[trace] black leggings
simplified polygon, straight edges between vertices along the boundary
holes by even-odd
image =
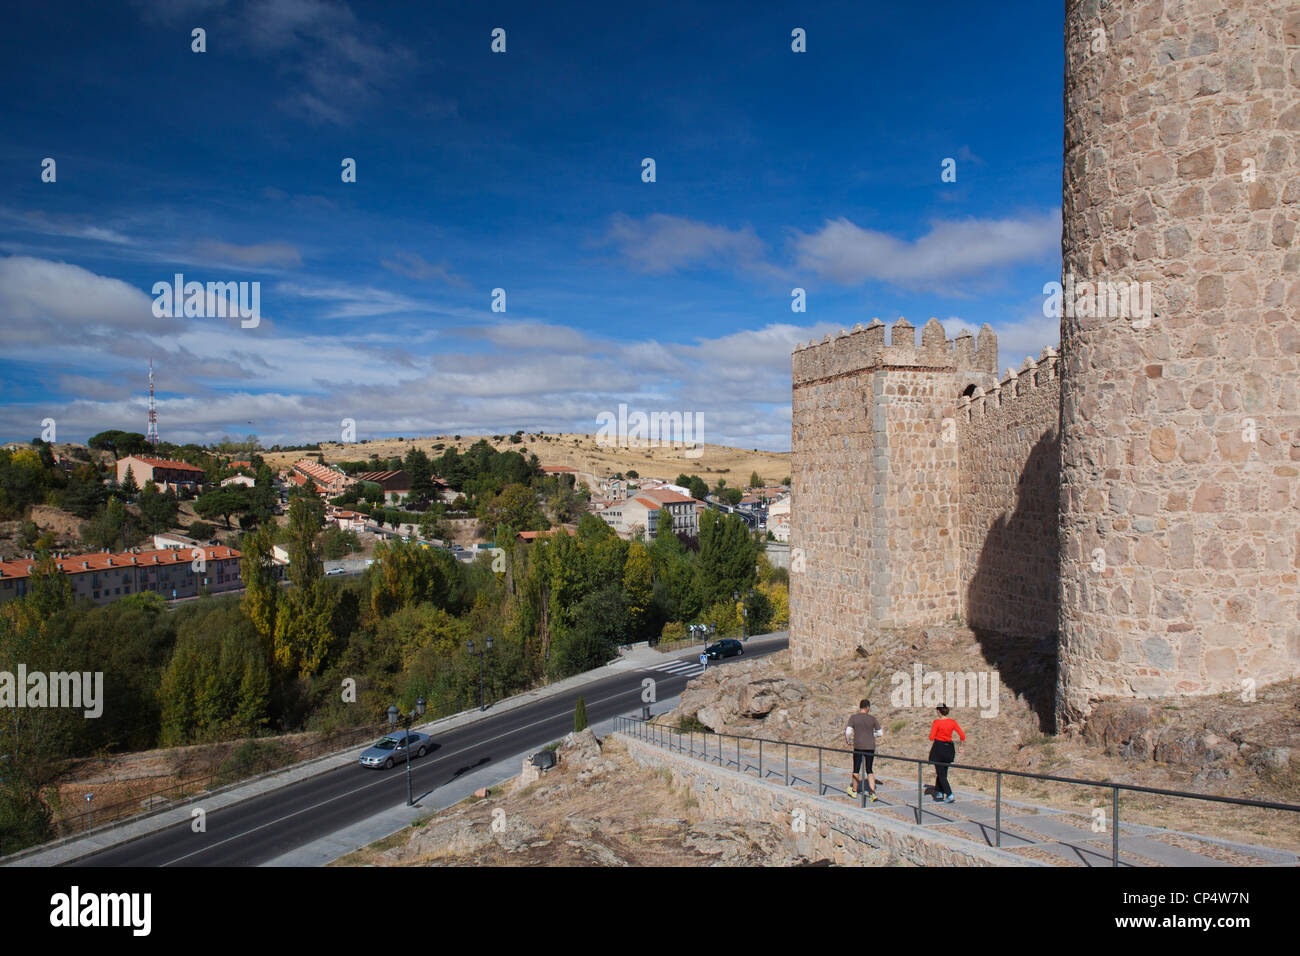
[[[950,741],[933,741],[931,749],[929,759],[935,765],[936,777],[935,791],[944,796],[952,795],[952,791],[948,781],[948,767],[955,759],[955,745]]]

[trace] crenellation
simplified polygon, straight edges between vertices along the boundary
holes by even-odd
[[[891,328],[876,317],[865,327],[858,323],[850,330],[842,330],[832,337],[828,332],[820,342],[812,341],[795,349],[792,355],[792,381],[798,385],[864,370],[888,367],[924,367],[959,370],[969,376],[992,376],[996,370],[996,336],[987,325],[981,335],[981,348],[977,349],[970,333],[964,329],[954,340],[949,340],[941,322],[932,317],[922,329],[922,345],[917,346],[914,326],[901,316]]]
[[[919,342],[908,320],[881,322],[794,353],[792,541],[807,569],[791,573],[791,650],[797,659],[850,653],[871,626],[939,623],[959,614],[975,629],[1058,646],[1057,723],[1072,725],[1104,697],[1167,697],[1235,691],[1300,675],[1300,249],[1300,18],[1293,0],[1067,0],[1062,287],[1110,290],[1095,309],[1062,309],[1060,343],[997,376],[997,337],[989,325],[949,341],[937,319],[925,323]],[[1143,286],[1144,307],[1120,310],[1114,289]],[[1109,40],[1103,51],[1093,43],[1099,25]]]

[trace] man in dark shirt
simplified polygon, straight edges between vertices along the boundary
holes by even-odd
[[[860,781],[859,771],[865,763],[864,774],[867,780],[869,797],[872,802],[876,801],[876,783],[873,771],[873,764],[876,742],[884,733],[878,720],[869,713],[871,704],[867,698],[860,701],[859,710],[850,717],[844,731],[846,744],[853,749],[853,766],[852,777],[848,792],[849,797],[856,797]]]

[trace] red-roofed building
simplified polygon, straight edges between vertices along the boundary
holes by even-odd
[[[674,533],[694,536],[698,535],[699,519],[695,499],[668,490],[652,490],[637,493],[625,500],[613,503],[596,513],[622,536],[627,537],[643,534],[651,538],[657,536],[659,526],[666,516],[672,521]]]
[[[150,591],[170,600],[196,596],[205,590],[216,593],[242,588],[239,566],[241,552],[225,546],[191,548],[166,548],[151,550],[134,550],[116,553],[98,552],[58,557],[56,564],[69,577],[75,598],[105,604],[131,594]],[[0,603],[23,596],[38,559],[34,557],[0,562]]]
[[[367,530],[368,516],[363,513],[355,511],[330,507],[327,511],[325,517],[325,524],[334,524],[342,530],[359,532]]]
[[[356,481],[338,470],[328,467],[310,459],[303,458],[294,464],[292,472],[305,479],[310,479],[315,485],[319,495],[330,498],[340,495]],[[305,484],[304,480],[295,482],[300,485]]]
[[[169,489],[175,491],[196,491],[205,481],[206,474],[202,468],[180,461],[133,455],[118,459],[116,466],[118,484],[124,483],[129,468],[137,487],[141,488],[151,479],[160,491]]]
[[[517,540],[526,541],[534,541],[542,536],[548,535],[562,531],[571,536],[575,536],[576,532],[573,528],[562,526],[545,531],[523,531],[517,533]]]
[[[665,509],[672,515],[674,533],[679,535],[698,536],[699,530],[697,504],[695,499],[668,489],[641,490],[636,497],[650,500]]]
[[[356,481],[378,484],[382,489],[387,503],[396,503],[409,495],[410,491],[410,476],[405,470],[369,471],[355,476]]]

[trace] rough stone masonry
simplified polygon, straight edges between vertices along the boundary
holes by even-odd
[[[998,380],[993,330],[949,342],[935,319],[926,324],[919,349],[911,325],[897,322],[886,345],[881,322],[798,349],[793,355],[791,645],[797,660],[851,652],[869,627],[939,624],[954,617],[1013,638],[1058,638],[1057,723],[1075,722],[1101,697],[1159,697],[1246,689],[1300,674],[1300,249],[1300,7],[1290,0],[1066,0],[1063,286],[1150,284],[1152,312],[1143,318],[1084,299],[1063,303],[1060,356],[1050,349]]]

